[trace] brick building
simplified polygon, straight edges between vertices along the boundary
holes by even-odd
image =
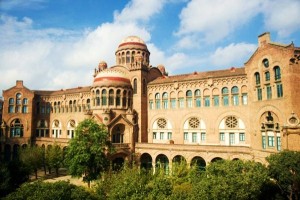
[[[7,160],[14,156],[19,147],[33,143],[46,148],[55,141],[65,148],[70,138],[74,137],[74,129],[79,122],[86,118],[91,118],[107,126],[111,140],[117,150],[111,157],[112,163],[122,163],[126,160],[135,159],[140,166],[147,167],[154,167],[158,162],[164,163],[167,168],[171,162],[184,159],[187,163],[196,163],[202,167],[218,159],[246,159],[264,163],[266,156],[284,149],[300,150],[300,108],[299,104],[300,92],[298,85],[300,81],[300,47],[295,47],[293,43],[287,45],[271,42],[269,33],[264,33],[258,37],[258,48],[242,67],[214,71],[198,72],[172,76],[168,76],[165,67],[161,65],[154,67],[150,65],[150,53],[146,45],[139,37],[129,36],[122,41],[115,52],[116,58],[116,65],[109,67],[103,60],[94,71],[92,82],[91,86],[49,91],[33,90],[25,87],[22,81],[17,81],[15,86],[3,91],[4,100],[1,127],[2,132],[0,149],[2,157]]]

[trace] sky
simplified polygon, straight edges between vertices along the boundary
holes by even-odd
[[[233,67],[243,67],[244,64],[257,49],[257,40],[259,35],[266,32],[270,32],[272,41],[287,44],[293,42],[296,46],[300,47],[300,0],[157,0],[38,0],[0,0],[0,96],[2,96],[2,91],[15,86],[16,80],[22,80],[25,86],[33,90],[57,90],[91,85],[93,81],[93,72],[100,61],[106,61],[109,67],[115,65],[115,52],[120,42],[128,36],[135,35],[144,40],[150,52],[150,62],[152,66],[164,65],[170,75],[225,69]]]

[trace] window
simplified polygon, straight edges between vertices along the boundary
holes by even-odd
[[[123,92],[122,103],[122,107],[127,107],[127,92],[125,89]]]
[[[149,107],[151,111],[153,108],[153,100],[149,100]]]
[[[26,98],[23,99],[23,104],[26,105],[28,104],[28,99]]]
[[[229,133],[229,143],[230,145],[235,144],[235,134],[233,133]]]
[[[239,95],[238,97],[239,90],[237,86],[233,86],[235,87],[232,87],[231,91],[232,95],[232,105],[239,105]]]
[[[280,67],[279,66],[275,66],[274,69],[275,77],[275,81],[278,80],[282,79],[281,78],[281,74]]]
[[[277,150],[280,151],[281,149],[281,137],[277,136]]]
[[[14,104],[14,98],[10,98],[9,100],[9,104]]]
[[[206,133],[205,132],[201,132],[201,140],[202,142],[206,141]]]
[[[160,94],[158,93],[156,93],[155,98],[156,109],[160,109]]]
[[[130,63],[130,52],[128,50],[126,53],[126,63]]]
[[[262,136],[262,148],[265,149],[266,149],[266,136]]]
[[[210,98],[211,97],[208,96],[204,97],[204,105],[205,107],[209,107],[210,105]]]
[[[220,141],[225,141],[225,134],[226,133],[222,132],[220,134]]]
[[[104,88],[104,90],[102,90],[102,106],[108,105],[107,104],[107,92]]]
[[[172,132],[168,132],[168,136],[167,134],[168,140],[170,140],[172,139]]]
[[[184,132],[184,140],[188,140],[188,132]]]
[[[274,147],[275,145],[275,143],[274,136],[268,136],[268,146],[270,147]]]
[[[14,113],[14,106],[13,105],[9,105],[8,112],[10,113]]]
[[[278,98],[283,97],[283,90],[281,82],[280,84],[276,84],[277,92],[277,96]]]
[[[179,108],[184,108],[184,98],[180,98],[178,99],[179,101]]]
[[[258,100],[262,100],[262,89],[261,88],[257,88],[257,96]]]
[[[247,105],[248,99],[248,97],[246,93],[243,93],[242,96],[242,103],[243,105]]]
[[[164,132],[160,132],[160,140],[163,140],[164,138]]]
[[[193,143],[197,142],[197,134],[198,133],[194,132],[192,134],[192,142],[195,142]]]
[[[268,72],[265,72],[265,81],[270,81],[270,72],[266,71]]]
[[[116,97],[116,106],[120,106],[121,104],[121,91],[119,90],[117,90]]]
[[[111,90],[109,90],[109,105],[114,105],[114,92],[111,88]]]
[[[186,93],[186,95],[187,107],[190,108],[192,107],[192,91],[190,90],[189,89]]]
[[[133,94],[137,94],[137,79],[134,79],[133,84]]]
[[[164,92],[162,96],[163,106],[164,109],[168,109],[168,93]]]
[[[216,95],[214,97],[213,95],[214,105],[215,106],[219,106],[219,97],[220,96]]]
[[[255,77],[256,85],[259,85],[260,83],[260,75],[257,71],[255,74]]]
[[[239,141],[245,141],[245,133],[239,133]]]
[[[75,135],[74,135],[76,124],[75,120],[71,120],[68,122],[67,129],[67,134],[68,138],[74,138]]]
[[[176,108],[176,99],[172,99],[170,100],[171,102],[171,107],[172,109]]]
[[[153,132],[153,139],[156,139],[157,137],[157,133],[155,132]]]
[[[268,59],[264,58],[266,59],[263,59],[262,64],[263,62],[264,67],[267,68],[269,67],[269,63]]]
[[[22,113],[28,113],[28,107],[26,105],[22,107]]]
[[[266,88],[267,90],[267,97],[268,101],[270,99],[272,99],[272,90],[271,86],[268,85]]]
[[[21,119],[16,119],[12,121],[10,125],[10,137],[23,137],[23,125],[20,120]]]
[[[198,89],[196,90],[195,91],[195,103],[196,107],[201,107],[201,94],[199,89]]]
[[[225,106],[228,106],[229,104],[229,99],[228,94],[229,92],[227,87],[223,87],[225,88],[222,88],[223,105]]]

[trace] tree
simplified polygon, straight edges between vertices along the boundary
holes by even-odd
[[[267,168],[261,164],[250,161],[233,161],[226,160],[214,162],[208,165],[205,172],[202,172],[202,175],[197,178],[193,180],[193,190],[191,193],[190,199],[222,199],[226,200],[237,199],[241,200],[258,199],[260,195],[261,190],[268,181]]]
[[[95,200],[97,199],[94,193],[90,192],[86,190],[82,187],[71,184],[68,182],[64,181],[60,181],[52,183],[48,182],[36,181],[37,182],[30,183],[26,183],[19,188],[14,192],[10,194],[5,198],[3,199],[8,200],[20,200],[27,199],[31,200],[38,199],[48,200],[57,199],[63,199],[83,200],[81,199],[90,200]]]
[[[100,174],[108,165],[107,153],[111,148],[108,141],[108,132],[106,128],[102,125],[97,124],[93,119],[86,119],[79,123],[75,130],[75,137],[69,141],[69,145],[67,151],[66,159],[68,166],[69,172],[72,176],[79,177],[83,176],[83,181],[88,183],[88,186],[90,186],[90,181],[97,179]]]
[[[48,148],[47,149],[45,153],[45,158],[46,162],[49,167],[50,168],[54,168],[56,171],[56,176],[60,175],[59,174],[58,171],[61,166],[62,166],[63,160],[63,153],[59,145],[55,143],[54,144],[54,145]]]
[[[270,177],[273,179],[280,189],[284,195],[286,195],[290,200],[295,199],[299,199],[300,195],[300,152],[292,151],[286,151],[288,150],[275,154],[273,154],[266,158],[266,159],[269,163],[268,168]]]
[[[37,178],[37,172],[40,167],[42,167],[43,163],[43,151],[40,147],[36,146],[31,146],[24,148],[20,149],[19,156],[19,158],[24,164],[30,172],[34,172],[35,174],[36,180]]]

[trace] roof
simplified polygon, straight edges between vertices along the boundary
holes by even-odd
[[[86,86],[84,87],[80,87],[67,89],[63,89],[54,91],[40,90],[34,90],[34,93],[38,95],[57,95],[68,94],[84,92],[89,92],[90,90],[90,86]]]
[[[160,77],[149,83],[149,85],[158,84],[163,83],[174,82],[178,81],[179,82],[195,80],[211,78],[218,78],[227,77],[238,76],[242,76],[246,75],[245,73],[245,69],[244,67],[240,68],[236,68],[232,67],[233,68],[222,70],[211,71],[203,72],[196,72],[188,74],[177,75],[171,76],[164,76]]]

